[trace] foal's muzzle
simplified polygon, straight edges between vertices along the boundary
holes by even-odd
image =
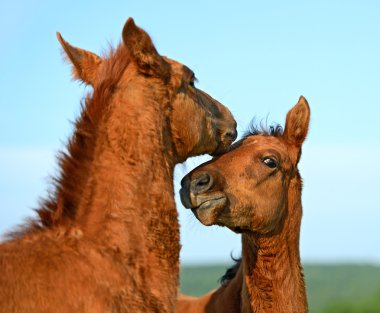
[[[236,128],[236,126],[234,126],[222,132],[220,136],[220,142],[217,148],[211,155],[213,156],[217,156],[227,151],[229,147],[236,139],[238,135]]]
[[[212,175],[206,172],[201,172],[196,174],[192,179],[191,174],[186,175],[182,180],[181,183],[180,195],[182,204],[187,208],[194,208],[198,206],[196,202],[191,200],[198,198],[196,196],[207,193],[212,187],[214,183],[214,179],[213,179]]]

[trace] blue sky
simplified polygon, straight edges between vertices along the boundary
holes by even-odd
[[[123,25],[129,16],[134,17],[136,23],[150,33],[160,53],[182,62],[194,70],[199,80],[198,85],[230,108],[239,124],[240,134],[244,131],[252,117],[266,118],[270,121],[283,123],[286,113],[302,93],[308,100],[312,113],[311,127],[300,165],[305,187],[303,195],[304,211],[301,238],[301,254],[305,262],[363,261],[380,263],[380,202],[378,198],[380,170],[380,129],[379,125],[380,103],[380,3],[376,1],[161,1],[92,1],[87,3],[76,1],[65,1],[63,6],[51,1],[15,1],[2,4],[0,12],[0,91],[0,233],[10,229],[26,217],[34,215],[31,208],[36,207],[38,198],[46,193],[49,175],[54,174],[56,167],[54,156],[63,146],[72,129],[71,121],[78,115],[80,99],[88,92],[84,86],[70,80],[70,67],[63,62],[55,32],[59,31],[72,44],[99,54],[106,50],[109,43],[114,45],[119,42]],[[240,250],[239,236],[219,227],[206,228],[198,223],[190,213],[178,205],[182,227],[182,258],[185,263],[226,262],[231,251],[237,256]],[[177,181],[188,171],[203,159],[191,159],[176,169]]]

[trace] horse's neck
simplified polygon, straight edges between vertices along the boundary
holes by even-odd
[[[205,298],[208,304],[203,307],[205,308],[202,312],[222,313],[226,312],[227,313],[239,312],[239,310],[241,303],[241,299],[240,299],[243,277],[243,271],[241,265],[233,278],[224,285],[220,287],[211,293],[201,298]]]
[[[83,231],[84,235],[102,242],[104,246],[108,246],[118,251],[138,254],[163,248],[163,257],[171,252],[164,249],[162,242],[179,242],[177,214],[173,198],[173,166],[171,160],[165,157],[163,144],[159,134],[152,133],[152,128],[161,129],[160,120],[158,116],[146,118],[155,124],[146,129],[138,119],[131,123],[127,133],[119,134],[113,131],[112,127],[118,128],[118,121],[113,120],[112,125],[106,125],[96,139],[96,144],[88,178],[84,187],[78,207],[74,223]],[[171,238],[162,238],[167,234]]]
[[[299,241],[300,225],[302,212],[300,199],[300,195],[289,195],[288,212],[283,225],[279,233],[271,236],[260,236],[254,233],[247,233],[242,235],[243,253],[243,270],[244,280],[242,288],[242,312],[267,313],[282,313],[280,312],[304,313],[308,311],[307,306],[306,294],[299,252]]]

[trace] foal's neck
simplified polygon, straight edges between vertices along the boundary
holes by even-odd
[[[161,133],[151,131],[164,128],[163,117],[151,108],[146,108],[143,115],[139,113],[135,115],[135,120],[128,125],[128,131],[121,134],[116,130],[125,125],[118,125],[117,116],[113,116],[106,120],[96,140],[93,159],[84,191],[80,201],[74,223],[90,238],[102,241],[102,246],[110,247],[118,251],[138,255],[147,251],[163,250],[156,254],[166,259],[178,260],[179,247],[175,247],[175,243],[179,242],[177,214],[173,197],[173,171],[174,165],[170,158],[164,153],[165,149]],[[165,249],[162,242],[172,242],[174,247],[172,251]],[[119,114],[129,114],[133,116],[133,110],[139,109],[129,105],[128,112],[119,112]],[[150,125],[144,127],[144,120],[150,121]],[[163,238],[166,234],[170,238]]]
[[[288,203],[288,212],[280,231],[273,235],[259,235],[256,233],[246,233],[242,235],[243,253],[243,272],[244,278],[242,292],[242,312],[267,313],[303,313],[308,312],[305,288],[299,252],[299,240],[300,226],[302,211],[300,197],[300,190],[294,184],[290,184],[293,191],[289,192]]]

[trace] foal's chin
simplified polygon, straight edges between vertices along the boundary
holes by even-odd
[[[218,224],[218,219],[222,212],[223,212],[227,205],[227,199],[225,196],[221,197],[217,197],[219,198],[209,199],[205,201],[197,207],[193,208],[192,207],[192,212],[201,223],[206,226],[210,226],[213,225]]]

